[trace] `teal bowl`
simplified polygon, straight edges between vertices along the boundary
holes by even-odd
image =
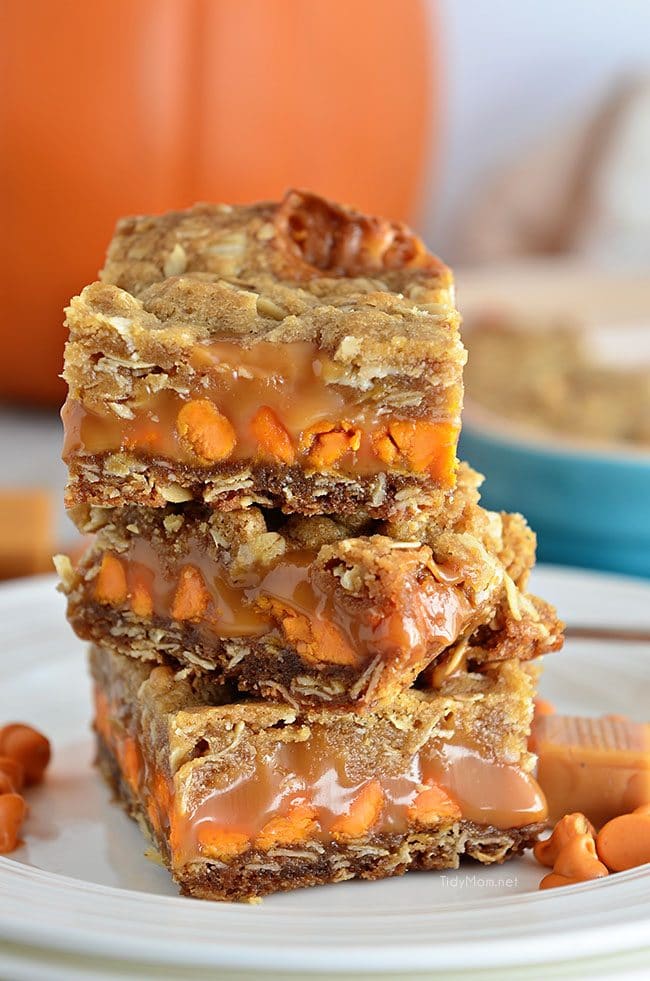
[[[618,443],[593,443],[556,434],[545,434],[495,415],[477,405],[467,392],[460,451],[473,467],[486,475],[481,497],[488,508],[523,512],[538,536],[538,553],[541,560],[650,577],[650,451]],[[650,364],[650,279],[646,269],[624,272],[613,267],[597,268],[563,256],[553,260],[533,260],[461,271],[457,277],[459,306],[465,321],[465,337],[471,359],[471,331],[486,311],[503,316],[524,327],[571,323],[590,333],[589,355],[608,364],[629,365]]]
[[[541,561],[608,570],[650,578],[650,453],[599,446],[592,448],[584,444],[558,438],[523,434],[506,421],[466,406],[459,455],[487,477],[482,489],[482,503],[490,509],[522,512],[538,536],[538,556]]]

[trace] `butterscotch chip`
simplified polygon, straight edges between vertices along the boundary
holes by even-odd
[[[177,427],[181,438],[189,444],[198,457],[207,462],[215,462],[229,458],[236,444],[236,433],[227,418],[207,399],[199,399],[184,403],[177,416]]]
[[[94,585],[94,597],[99,603],[117,606],[126,601],[128,594],[128,588],[125,568],[123,563],[115,554],[108,553],[101,556],[101,561]]]
[[[204,615],[208,608],[211,598],[204,579],[199,569],[190,565],[181,567],[177,587],[172,600],[170,611],[171,618],[175,620],[198,620]]]
[[[632,813],[621,815],[609,821],[600,831],[596,840],[599,859],[612,871],[622,871],[640,866],[650,862],[650,807],[646,805],[635,809]]]
[[[303,435],[301,441],[303,445],[307,447],[307,461],[316,468],[328,468],[350,453],[356,452],[359,448],[361,443],[361,430],[346,421],[335,423],[325,421],[308,428]]]
[[[251,427],[258,444],[261,453],[270,459],[290,465],[295,461],[295,450],[291,441],[291,437],[274,411],[267,406],[261,406],[251,420]]]
[[[134,613],[139,617],[146,619],[150,618],[153,614],[153,600],[151,594],[141,582],[134,585],[131,596],[131,607]]]

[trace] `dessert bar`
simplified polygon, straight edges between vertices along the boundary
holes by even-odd
[[[65,436],[64,458],[69,469],[66,503],[163,505],[200,499],[221,510],[256,503],[298,513],[356,512],[360,507],[380,517],[428,504],[436,489],[454,486],[465,358],[449,270],[403,225],[362,215],[309,194],[289,192],[282,202],[243,207],[199,205],[187,211],[120,221],[100,278],[70,302],[66,323],[69,329],[64,375],[70,391],[63,413]]]
[[[202,685],[199,690],[167,667],[156,667],[94,647],[91,652],[99,765],[128,811],[151,836],[183,892],[200,898],[250,900],[273,892],[358,877],[376,879],[415,869],[456,868],[462,855],[485,863],[500,862],[534,843],[546,817],[545,799],[531,773],[534,759],[525,748],[532,714],[533,672],[514,661],[504,662],[483,674],[467,674],[447,680],[438,692],[410,691],[398,696],[388,710],[366,715],[315,709],[299,713],[289,704],[249,701],[221,705],[218,686]]]
[[[561,627],[551,607],[524,592],[527,574],[534,561],[534,537],[520,516],[487,513],[472,501],[478,476],[464,466],[454,504],[418,523],[418,539],[396,537],[397,525],[373,520],[268,515],[256,507],[222,513],[198,504],[147,510],[138,507],[77,509],[76,517],[83,531],[95,533],[95,542],[75,571],[59,561],[69,599],[69,618],[78,635],[136,658],[175,661],[202,671],[215,671],[234,680],[239,688],[292,703],[351,707],[361,711],[394,698],[430,666],[427,682],[498,659],[528,659],[561,646]]]
[[[534,434],[542,433],[548,437],[558,434],[580,441],[612,442],[647,448],[650,444],[650,369],[646,356],[639,356],[644,347],[645,329],[628,324],[625,330],[584,330],[572,322],[574,311],[557,316],[537,314],[528,320],[502,310],[476,317],[464,337],[471,354],[465,374],[466,389],[473,402],[504,427],[507,420]],[[634,360],[603,357],[616,338],[621,351],[629,350],[637,355]],[[601,314],[603,324],[608,318]]]

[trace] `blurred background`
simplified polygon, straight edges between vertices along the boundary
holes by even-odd
[[[60,505],[65,473],[59,459],[63,306],[95,277],[117,218],[122,214],[156,212],[205,200],[236,202],[279,197],[288,186],[306,187],[373,212],[409,221],[455,269],[469,355],[463,454],[488,477],[483,494],[487,506],[523,511],[539,534],[540,559],[650,576],[650,4],[645,0],[491,0],[272,0],[25,0],[0,4],[0,96],[2,339],[0,370],[0,577],[49,569],[49,555],[73,537]]]

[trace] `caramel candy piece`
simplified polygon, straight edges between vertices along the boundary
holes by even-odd
[[[590,718],[547,715],[536,718],[533,735],[538,756],[538,780],[547,798],[551,820],[558,820],[568,812],[581,812],[598,828],[613,818],[650,802],[650,725],[637,723],[617,717]]]
[[[544,699],[538,697],[534,699],[534,710],[533,721],[530,735],[528,741],[528,748],[530,752],[537,753],[536,734],[536,722],[540,717],[548,715],[555,714],[556,710],[554,705],[550,702]]]
[[[0,491],[0,579],[10,578],[47,572],[51,570],[51,556],[54,549],[53,529],[54,523],[51,495],[44,489],[4,489]]]

